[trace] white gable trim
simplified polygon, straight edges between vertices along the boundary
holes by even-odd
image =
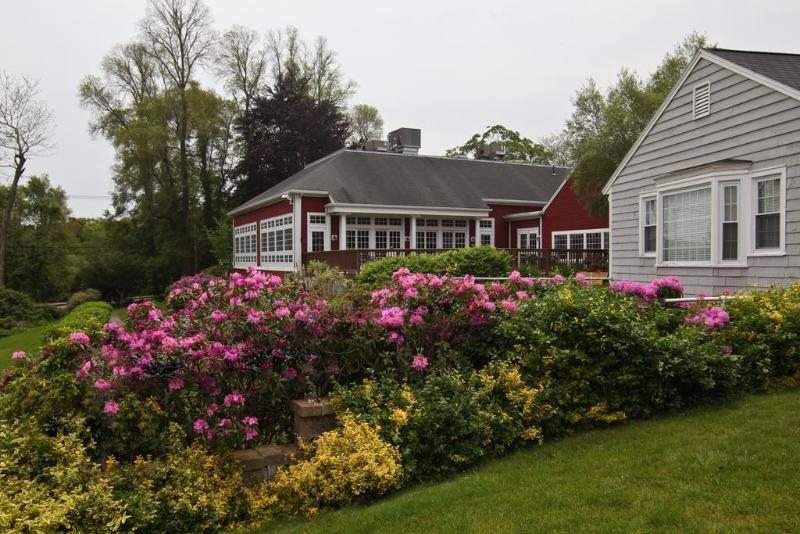
[[[689,64],[678,82],[673,88],[655,114],[621,162],[603,188],[602,192],[608,195],[614,182],[636,152],[641,144],[664,112],[697,64],[700,59],[705,59],[731,71],[768,87],[787,96],[800,100],[800,92],[775,80],[755,72],[716,55],[711,50],[700,50]]]

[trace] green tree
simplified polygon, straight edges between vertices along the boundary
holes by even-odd
[[[504,146],[506,150],[506,160],[537,164],[550,164],[554,155],[546,147],[523,136],[519,132],[500,125],[489,126],[483,133],[476,133],[462,145],[449,149],[446,153],[446,157],[476,157],[481,147],[485,144],[498,143]]]
[[[615,83],[603,94],[591,78],[573,97],[574,110],[561,135],[565,140],[572,160],[576,162],[573,174],[575,181],[574,188],[583,203],[592,214],[602,215],[608,212],[607,200],[602,193],[602,188],[678,80],[696,52],[701,48],[708,46],[707,37],[695,32],[686,37],[674,50],[666,55],[657,69],[648,78],[643,79],[633,72],[626,69],[621,70]]]
[[[366,104],[355,104],[350,112],[350,121],[353,131],[350,141],[351,146],[360,148],[364,147],[367,141],[374,139],[381,139],[383,132],[383,128],[384,122],[377,108]]]

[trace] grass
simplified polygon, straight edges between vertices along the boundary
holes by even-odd
[[[776,394],[747,397],[729,404],[693,410],[672,417],[634,422],[615,428],[584,433],[491,461],[472,471],[443,482],[412,488],[367,506],[355,506],[323,512],[312,520],[295,519],[269,522],[249,532],[404,532],[626,532],[651,531],[712,532],[739,530],[783,532],[800,530],[800,389]]]
[[[48,322],[15,333],[4,337],[0,338],[0,369],[10,367],[12,363],[11,356],[12,353],[20,350],[30,354],[38,354],[45,330],[54,323]]]

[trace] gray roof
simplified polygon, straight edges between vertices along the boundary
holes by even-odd
[[[545,166],[528,164],[363,151],[343,149],[310,164],[300,171],[233,210],[232,214],[247,212],[289,191],[327,191],[334,203],[380,205],[487,209],[487,203],[482,199],[509,199],[547,203],[570,173],[570,168]]]
[[[778,53],[772,52],[746,51],[712,48],[708,52],[757,73],[797,90],[800,90],[800,54]]]

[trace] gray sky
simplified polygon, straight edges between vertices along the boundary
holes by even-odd
[[[726,1],[676,0],[665,2],[619,1],[553,1],[469,0],[319,1],[207,0],[219,31],[239,23],[262,32],[293,24],[305,40],[326,36],[349,77],[359,84],[353,103],[374,104],[384,117],[386,131],[403,126],[422,128],[422,153],[439,155],[491,124],[500,123],[535,138],[560,130],[571,111],[570,98],[589,76],[606,88],[623,65],[644,74],[653,70],[667,51],[692,30],[703,32],[724,48],[800,52],[797,34],[800,6],[797,0]],[[29,174],[46,173],[70,195],[107,195],[111,188],[112,147],[102,138],[92,138],[87,129],[90,115],[78,105],[77,88],[82,76],[98,72],[101,59],[116,44],[132,39],[145,12],[146,0],[3,0],[4,29],[0,34],[0,69],[40,79],[41,93],[56,115],[55,150],[29,163]],[[74,216],[100,216],[110,199],[72,199],[70,203]]]

